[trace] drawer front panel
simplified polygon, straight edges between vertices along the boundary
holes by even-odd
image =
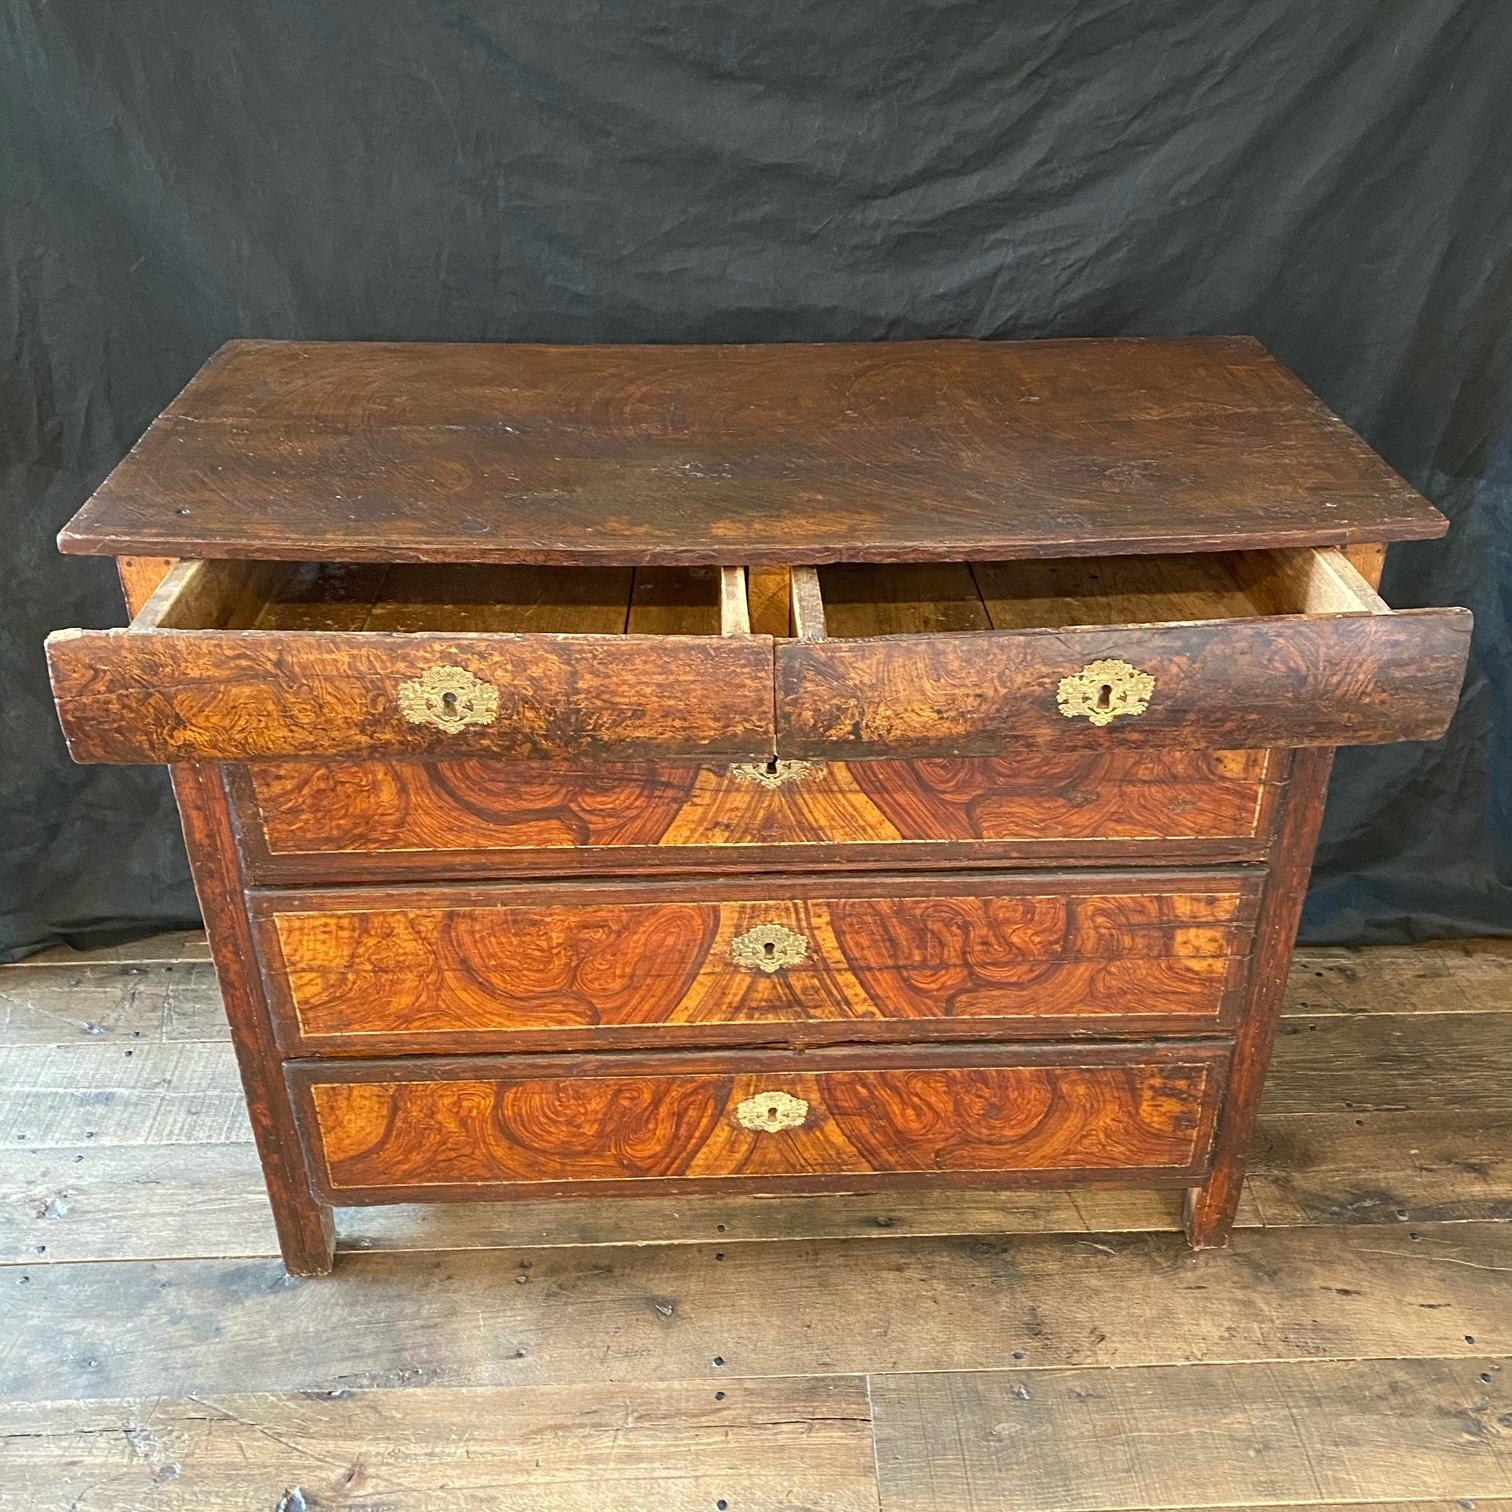
[[[519,635],[452,637],[418,634],[126,630],[54,635],[48,647],[54,694],[70,752],[80,762],[230,761],[297,756],[491,754],[519,759],[718,754],[734,759],[765,759],[772,750],[771,641],[756,636],[742,639]]]
[[[1469,648],[1470,616],[1460,609],[1409,612],[1003,632],[922,635],[780,643],[777,647],[777,751],[785,757],[851,759],[886,755],[971,756],[1024,746],[1078,751],[1149,747],[1348,745],[1439,737],[1455,710]]]
[[[1053,1180],[1074,1174],[1166,1173],[1179,1179],[1201,1171],[1207,1157],[1226,1046],[1196,1044],[1179,1051],[1060,1047],[954,1050],[921,1065],[919,1052],[893,1051],[893,1060],[820,1068],[807,1058],[739,1056],[740,1066],[661,1071],[651,1056],[599,1070],[589,1063],[532,1071],[529,1058],[350,1067],[291,1064],[289,1075],[302,1113],[316,1180],[335,1201],[481,1195],[484,1188],[530,1195],[561,1185],[648,1193],[670,1183],[728,1184],[791,1190],[843,1177],[891,1174],[939,1178],[1002,1175]]]
[[[732,849],[747,853],[751,864],[970,864],[975,859],[1110,861],[1148,857],[1233,860],[1262,857],[1268,844],[1281,758],[1264,751],[1072,754],[1030,753],[1007,759],[722,764],[681,762],[543,764],[500,761],[261,763],[234,772],[232,780],[254,875],[263,880],[333,880],[604,868],[647,870],[730,864]]]
[[[1203,1032],[1232,1023],[1245,973],[1259,878],[1238,873],[874,878],[793,880],[774,893],[770,882],[704,884],[701,897],[661,884],[521,886],[259,895],[253,909],[281,1040],[292,1053],[371,1054],[828,1039],[954,1037]]]

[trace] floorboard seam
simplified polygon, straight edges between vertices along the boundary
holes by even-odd
[[[868,1412],[868,1429],[872,1455],[874,1486],[878,1512],[884,1512],[882,1474],[880,1464],[880,1450],[877,1437],[875,1406],[873,1396],[873,1373],[867,1372],[863,1376]]]

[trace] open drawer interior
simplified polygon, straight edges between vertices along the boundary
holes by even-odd
[[[1174,624],[1267,617],[1387,613],[1389,608],[1337,548],[1181,555],[1090,557],[969,563],[843,564],[794,569],[794,633],[806,640],[916,634],[1094,626]]]
[[[755,601],[759,631],[806,639],[1108,625],[1162,624],[1293,615],[1383,613],[1389,609],[1339,549],[1306,549],[1186,555],[1097,557],[968,563],[832,564],[781,571],[788,593],[773,601],[773,570],[726,567],[545,567],[449,564],[392,565],[210,561],[181,563],[171,571],[134,621],[132,629],[230,629],[290,632],[623,634],[716,636],[750,634]]]
[[[137,630],[214,629],[288,632],[493,633],[714,636],[750,633],[743,570],[710,566],[674,567],[543,567],[436,564],[392,565],[202,561],[181,563],[172,570],[132,623]]]
[[[1239,749],[1437,738],[1453,713],[1467,654],[1471,616],[1459,609],[1392,612],[1338,548],[1166,556],[1083,557],[1043,561],[771,567],[562,567],[407,564],[384,566],[203,561],[173,567],[126,631],[60,631],[47,642],[54,691],[69,748],[80,761],[252,760],[290,756],[479,754],[521,759],[998,757],[1019,748],[1105,749],[1110,744]]]

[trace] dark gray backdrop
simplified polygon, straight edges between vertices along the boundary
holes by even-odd
[[[1024,0],[1012,5],[944,0],[525,0],[491,5],[469,0],[0,0],[0,186],[4,595],[0,602],[0,954],[183,923],[195,915],[165,778],[153,770],[70,767],[53,722],[38,645],[48,628],[119,622],[109,564],[54,556],[52,535],[207,355],[228,336],[699,341],[1240,332],[1257,334],[1456,521],[1449,541],[1398,549],[1385,588],[1397,604],[1466,603],[1478,612],[1477,650],[1462,712],[1447,742],[1342,755],[1308,919],[1312,939],[1382,940],[1512,929],[1508,645],[1512,432],[1511,6],[1494,1]]]

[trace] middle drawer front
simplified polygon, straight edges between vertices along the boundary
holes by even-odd
[[[787,1042],[1203,1033],[1230,1027],[1238,1015],[1262,873],[1250,870],[916,874],[704,882],[461,886],[253,893],[252,906],[267,985],[282,1045],[289,1054],[367,1055]]]
[[[667,1054],[349,1062],[290,1062],[287,1067],[316,1184],[335,1203],[596,1193],[647,1195],[669,1190],[815,1191],[874,1175],[928,1184],[959,1180],[1063,1183],[1072,1176],[1150,1184],[1187,1184],[1207,1168],[1230,1042],[1190,1041],[1163,1045],[952,1046],[729,1052],[719,1056]]]
[[[283,884],[479,878],[554,872],[611,874],[734,869],[968,868],[984,864],[1081,865],[1094,855],[1105,865],[1231,863],[1264,860],[1286,768],[1285,752],[1219,750],[1134,752],[1112,749],[1100,752],[1015,751],[1011,758],[740,763],[678,762],[512,762],[503,760],[264,762],[231,769],[231,788],[252,874],[260,882]]]

